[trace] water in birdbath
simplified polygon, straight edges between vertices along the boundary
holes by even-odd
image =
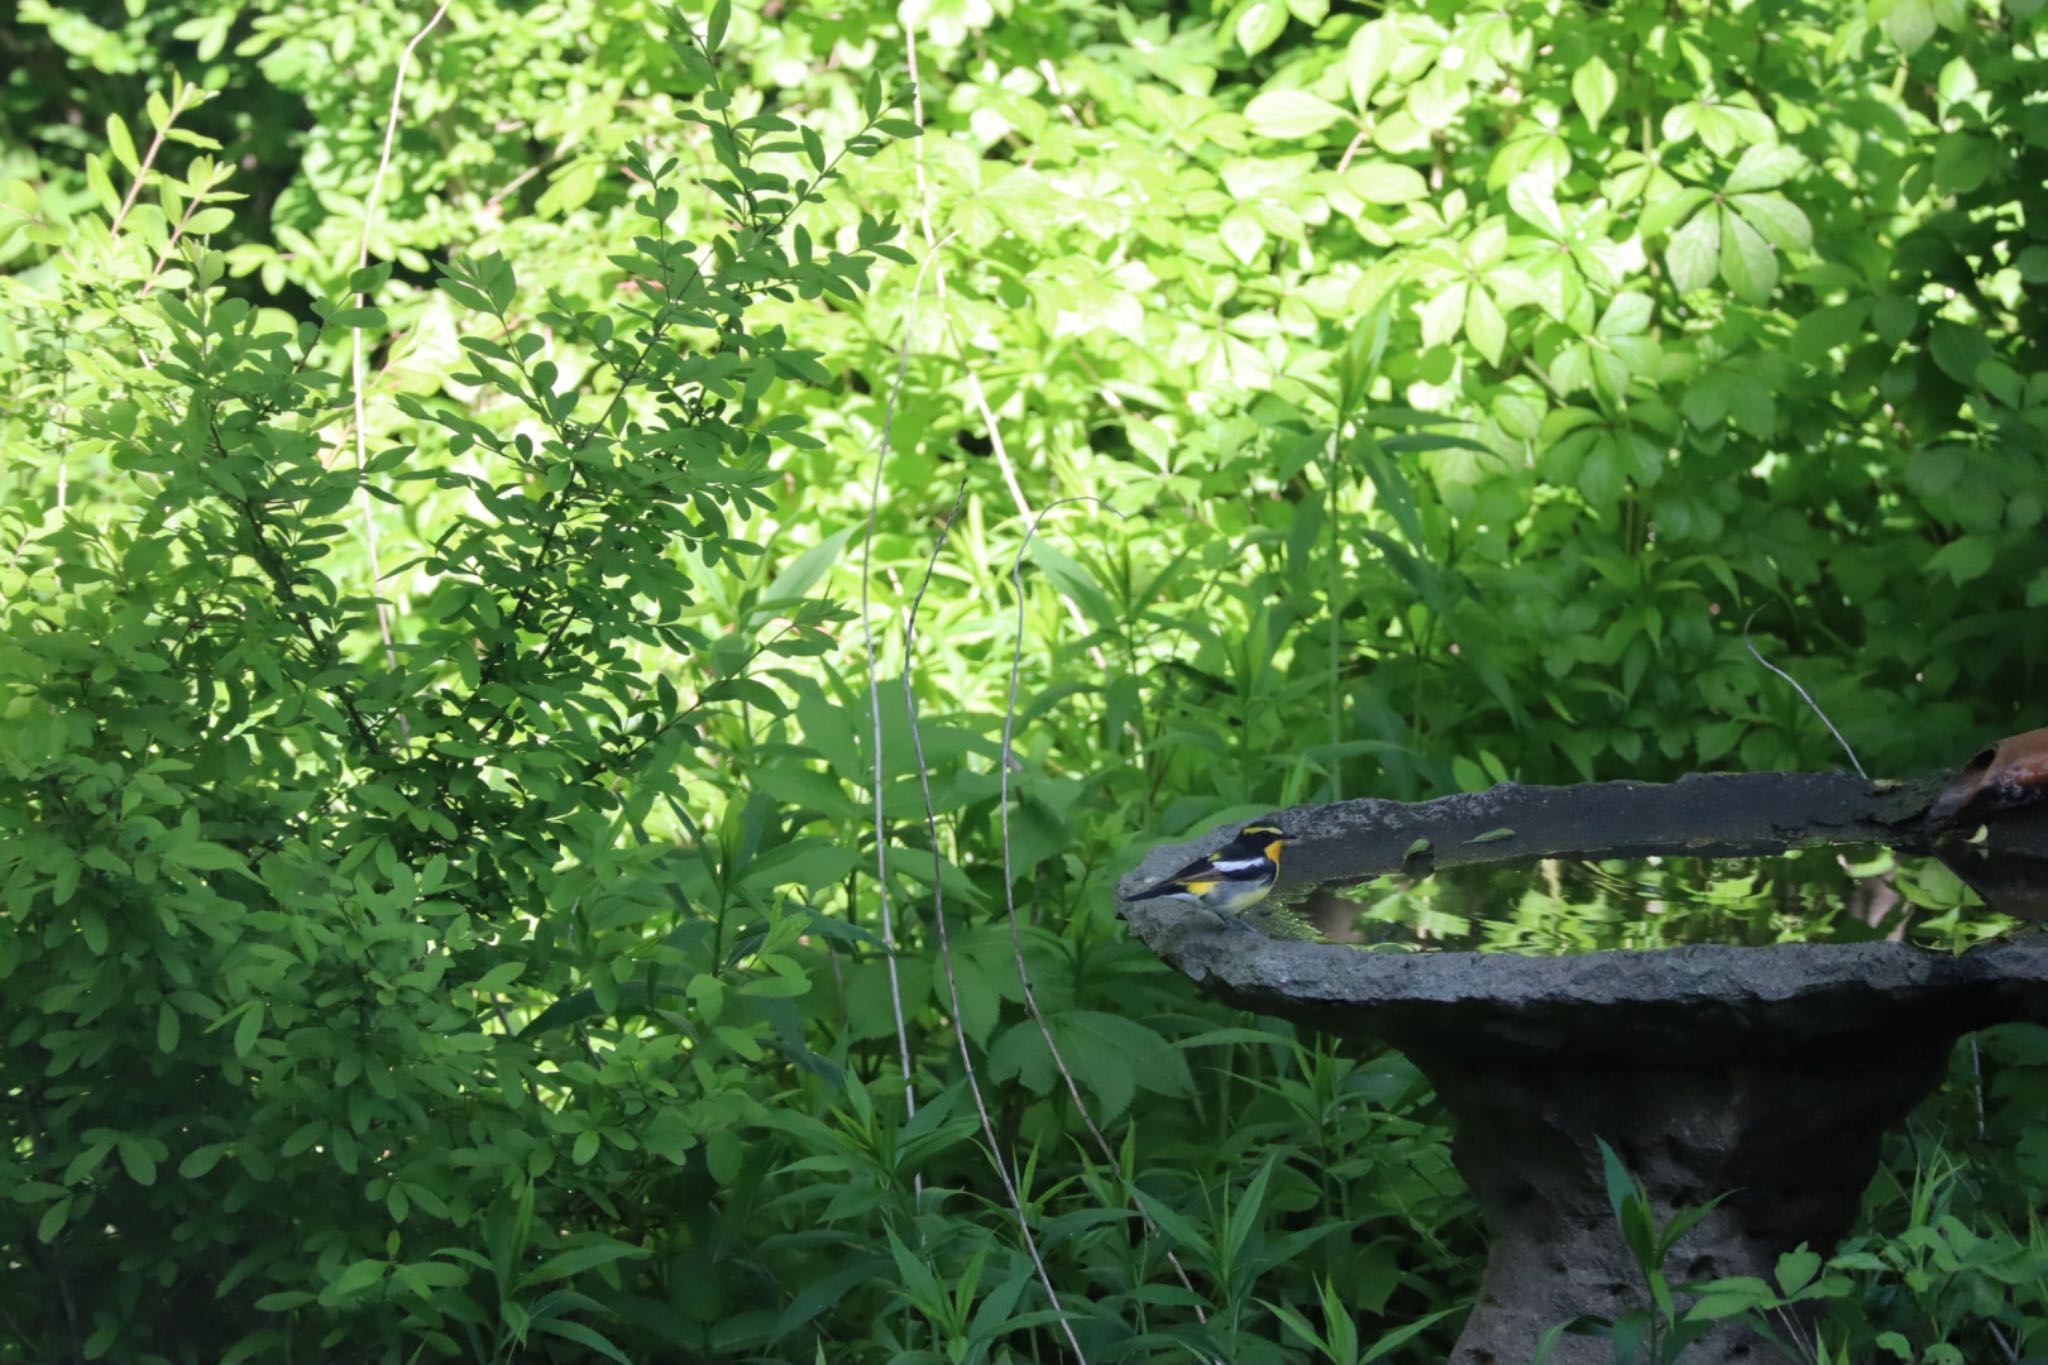
[[[1853,942],[1896,938],[1952,952],[2014,928],[2015,922],[1990,910],[1937,859],[1900,857],[1886,848],[1825,847],[1754,858],[1659,857],[1594,861],[1559,858],[1465,865],[1418,875],[1396,873],[1341,890],[1322,889],[1288,898],[1290,906],[1330,939],[1383,951],[1447,950],[1562,955],[1606,949],[1657,949],[1700,943],[1757,946],[1793,942]]]

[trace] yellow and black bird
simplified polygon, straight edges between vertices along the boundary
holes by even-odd
[[[1287,837],[1277,824],[1263,820],[1246,824],[1230,842],[1216,852],[1192,862],[1178,872],[1129,897],[1131,901],[1165,898],[1183,901],[1207,909],[1226,919],[1241,914],[1265,898],[1274,886]]]

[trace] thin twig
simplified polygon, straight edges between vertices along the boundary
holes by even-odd
[[[139,298],[148,298],[180,243],[191,220],[204,203],[202,199],[194,198],[186,207],[166,244],[159,253],[137,296]]]
[[[1344,150],[1336,167],[1336,173],[1341,174],[1345,172],[1355,156],[1367,139],[1369,135],[1366,129],[1360,128]]]
[[[491,195],[483,206],[484,212],[495,212],[502,201],[515,192],[545,169],[545,164],[537,164],[526,169]]]
[[[1054,500],[1034,519],[1016,553],[1011,574],[1016,601],[1016,628],[1002,741],[998,762],[999,784],[998,810],[1001,832],[1002,871],[1006,912],[1016,968],[1027,1008],[1083,1122],[1110,1167],[1122,1175],[1124,1170],[1105,1134],[1095,1122],[1037,1000],[1023,948],[1015,898],[1009,810],[1009,778],[1014,763],[1013,746],[1024,637],[1024,592],[1021,575],[1022,560],[1045,517],[1066,504],[1093,503],[1121,519],[1125,515],[1093,495],[1079,495]],[[1183,1286],[1193,1295],[1193,1284],[1176,1253],[1169,1247],[1166,1256]],[[1140,1215],[1149,1230],[1156,1230],[1141,1206]],[[1206,1315],[1198,1304],[1194,1307],[1198,1320],[1206,1323]]]
[[[109,226],[109,237],[118,237],[125,219],[137,200],[155,160],[165,143],[167,129],[182,110],[175,104],[164,126],[156,128],[151,142],[140,160],[131,185]]]
[[[362,327],[351,327],[354,443],[359,484],[357,498],[371,576],[371,591],[387,665],[394,675],[398,670],[390,606],[380,595],[382,580],[378,533],[367,482],[365,363]],[[366,201],[354,267],[358,272],[367,266],[368,245],[393,150],[401,110],[404,85],[417,48],[446,15],[452,0],[444,0],[404,47],[396,69],[377,167]],[[404,742],[410,743],[410,723],[402,706],[397,713]],[[358,292],[354,305],[359,309],[367,306],[367,296]]]
[[[983,422],[1000,475],[1019,515],[1028,521],[1036,518],[1017,476],[1000,424],[949,309],[949,289],[944,263],[940,258],[935,275],[935,288],[940,306],[941,322],[960,360],[972,406]],[[918,196],[918,219],[930,256],[937,257],[944,239],[936,238],[931,217],[931,198],[921,138],[913,140],[912,148]],[[907,63],[911,85],[913,120],[921,130],[924,126],[922,84],[918,67],[917,27],[913,22],[904,24]],[[1062,601],[1077,630],[1086,636],[1090,629],[1077,604],[1062,595]],[[1090,646],[1090,652],[1099,670],[1108,667],[1099,647]]]
[[[903,1008],[888,880],[885,824],[882,726],[879,699],[878,658],[874,641],[871,606],[872,556],[883,470],[889,450],[896,404],[904,382],[917,309],[927,269],[937,258],[937,250],[930,251],[918,269],[900,343],[894,382],[886,399],[878,449],[870,487],[861,576],[861,619],[868,666],[870,710],[872,724],[874,828],[881,925],[902,1074],[904,1078],[906,1114],[914,1118],[916,1102],[906,1020]]]
[[[1815,700],[1794,677],[1765,658],[1750,641],[1750,628],[1756,615],[1762,610],[1759,606],[1745,621],[1743,629],[1743,643],[1758,663],[1787,682],[1826,725],[1848,756],[1850,762],[1860,776],[1867,780],[1868,776],[1850,744]]]
[[[917,617],[951,528],[964,499],[968,480],[962,478],[906,617],[903,635],[904,661],[902,680],[905,705],[933,864],[933,909],[942,968],[949,995],[953,1027],[968,1089],[975,1104],[990,1156],[1009,1200],[1026,1251],[1077,1360],[1085,1363],[1085,1355],[1059,1301],[1059,1296],[1030,1227],[1027,1210],[1002,1149],[971,1054],[943,904],[943,869],[938,826],[913,685]]]
[[[1973,1033],[1969,1040],[1971,1057],[1972,1087],[1975,1106],[1977,1133],[1980,1143],[1987,1141],[1987,1124],[1981,1052],[1977,1036]]]
[[[1092,502],[1121,519],[1125,516],[1100,498],[1081,495],[1054,501],[1032,522],[1013,562],[1012,575],[1017,604],[1017,626],[999,767],[999,814],[1002,832],[1003,873],[1007,916],[1016,967],[1027,1010],[1036,1025],[1079,1116],[1109,1167],[1123,1176],[1123,1166],[1110,1142],[1095,1121],[1040,1006],[1023,951],[1012,878],[1008,805],[1008,779],[1013,763],[1012,745],[1019,688],[1024,630],[1021,561],[1045,516],[1067,503]],[[1184,1288],[1193,1296],[1193,1284],[1176,1252],[1168,1246],[1166,1257]],[[1134,1200],[1148,1233],[1157,1231],[1156,1225]],[[1206,1314],[1198,1304],[1193,1307],[1198,1321],[1206,1322]]]
[[[938,266],[935,281],[942,321],[960,353],[972,401],[984,422],[999,469],[1019,514],[1028,520],[1034,516],[1018,480],[997,421],[976,372],[967,362],[965,348],[950,319],[947,277],[942,259]],[[931,217],[931,197],[926,171],[922,136],[912,141],[920,227],[930,254],[936,258],[937,244]],[[911,82],[913,120],[921,130],[924,126],[921,76],[918,67],[917,24],[905,23],[906,58]]]
[[[1799,1329],[1796,1322],[1786,1310],[1785,1306],[1781,1305],[1771,1310],[1798,1349],[1799,1357],[1810,1362],[1817,1361],[1818,1354],[1819,1332],[1816,1327],[1814,1345],[1810,1346]]]

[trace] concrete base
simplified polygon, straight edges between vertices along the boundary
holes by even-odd
[[[1643,1276],[1625,1244],[1607,1196],[1597,1139],[1605,1139],[1650,1193],[1660,1225],[1678,1210],[1735,1191],[1680,1241],[1663,1266],[1673,1284],[1750,1274],[1770,1282],[1780,1253],[1805,1243],[1825,1255],[1848,1229],[1878,1162],[1880,1137],[1933,1089],[1943,1075],[1951,1038],[1872,1038],[1838,1051],[1688,1064],[1680,1057],[1497,1054],[1479,1059],[1410,1049],[1455,1118],[1454,1160],[1476,1196],[1490,1233],[1489,1257],[1477,1303],[1451,1359],[1453,1365],[1527,1365],[1544,1331],[1583,1314],[1611,1320],[1649,1303]],[[1782,1358],[1774,1347],[1747,1330],[1724,1324],[1686,1353],[1688,1365],[1759,1365]],[[1553,1349],[1549,1365],[1611,1365],[1613,1347],[1603,1338],[1567,1334]]]

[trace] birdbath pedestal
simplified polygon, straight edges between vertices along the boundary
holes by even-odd
[[[1769,1280],[1779,1255],[1804,1243],[1825,1254],[1848,1229],[1879,1159],[1880,1138],[1938,1083],[1957,1037],[2003,1020],[2048,1021],[2048,943],[2036,935],[1947,955],[1900,942],[1698,945],[1540,957],[1506,953],[1366,951],[1350,944],[1275,940],[1169,900],[1124,905],[1129,927],[1166,961],[1226,1001],[1340,1035],[1381,1039],[1404,1051],[1431,1080],[1454,1121],[1453,1159],[1477,1200],[1490,1235],[1489,1261],[1452,1365],[1528,1365],[1545,1329],[1585,1315],[1611,1320],[1646,1303],[1647,1290],[1606,1197],[1598,1140],[1606,1140],[1647,1188],[1659,1218],[1729,1193],[1678,1245],[1665,1270],[1673,1283],[1751,1274]],[[1975,884],[2048,888],[2048,818],[2016,799],[1958,798],[1957,782],[1871,783],[1850,774],[1697,775],[1669,785],[1626,782],[1551,788],[1510,786],[1418,804],[1368,800],[1291,809],[1278,817],[1289,838],[1282,886],[1354,885],[1402,868],[1425,839],[1436,864],[1654,856],[1754,857],[1812,844],[1878,844],[1909,852],[1938,852]],[[1775,1348],[1740,1325],[1721,1324],[1686,1357],[1700,1365],[1776,1360]],[[1217,838],[1155,850],[1122,886],[1127,894],[1223,842]],[[1613,1348],[1598,1337],[1565,1335],[1551,1352],[1550,1365],[1607,1365]]]

